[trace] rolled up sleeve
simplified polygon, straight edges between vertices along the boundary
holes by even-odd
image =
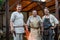
[[[15,18],[15,13],[12,13],[11,16],[10,21],[14,22]]]
[[[55,24],[59,24],[59,23],[58,19],[54,16],[53,15],[54,21]]]
[[[42,22],[42,20],[40,16],[39,17],[40,22]]]
[[[29,16],[27,23],[28,27],[30,23],[30,18]]]
[[[39,17],[39,21],[41,28],[43,25],[42,24],[42,20],[40,16]]]
[[[45,16],[43,16],[42,19],[42,24],[45,18]]]

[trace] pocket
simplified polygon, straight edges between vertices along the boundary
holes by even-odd
[[[53,35],[55,35],[55,31],[53,29]]]
[[[49,30],[44,30],[43,34],[45,35],[49,35]]]

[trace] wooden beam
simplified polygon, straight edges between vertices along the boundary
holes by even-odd
[[[9,7],[9,11],[11,9],[18,4],[21,4],[21,0],[16,0],[16,2]]]
[[[13,8],[18,2],[17,0],[16,2],[9,7],[9,10]]]
[[[22,8],[23,9],[27,7],[33,3],[32,1],[31,3]]]
[[[51,7],[56,5],[54,4],[50,6],[47,7]],[[60,4],[60,1],[58,1],[59,2]]]
[[[34,2],[26,8],[25,8],[22,10],[28,11],[32,8],[33,8],[38,5]]]
[[[32,1],[30,0],[20,0],[23,1]]]
[[[46,2],[46,5],[47,7],[55,4],[55,0],[51,0],[50,2]]]
[[[35,10],[39,11],[37,10],[41,10],[42,9],[38,6],[33,8],[35,8]]]
[[[29,11],[29,12],[33,10],[37,10],[36,9],[38,6],[39,5],[35,6],[32,10],[32,7]]]
[[[37,5],[28,10],[29,11],[30,11],[36,7],[37,7]]]

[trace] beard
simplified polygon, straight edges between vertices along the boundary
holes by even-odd
[[[49,15],[49,12],[44,13],[47,15]]]
[[[17,9],[18,12],[21,12],[21,9]]]
[[[33,15],[35,17],[38,15]]]
[[[18,12],[21,12],[21,9],[17,9]]]

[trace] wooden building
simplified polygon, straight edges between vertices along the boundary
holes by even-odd
[[[16,10],[16,6],[17,4],[22,4],[22,11],[25,18],[24,20],[25,20],[25,23],[30,15],[33,15],[31,13],[32,10],[34,10],[34,9],[38,11],[38,15],[40,15],[41,17],[45,14],[43,13],[43,8],[45,4],[46,7],[48,7],[51,14],[55,15],[60,22],[60,0],[46,0],[46,2],[44,3],[43,2],[39,2],[39,3],[38,2],[34,2],[32,0],[5,0],[4,4],[2,5],[2,7],[1,7],[2,9],[0,9],[0,26],[3,31],[5,27],[7,30],[6,32],[9,32],[9,20],[10,20],[10,16],[12,12]],[[8,36],[6,36],[7,37],[7,40],[10,40],[8,39]],[[7,34],[10,35],[8,33]],[[8,29],[7,28],[8,28]]]

